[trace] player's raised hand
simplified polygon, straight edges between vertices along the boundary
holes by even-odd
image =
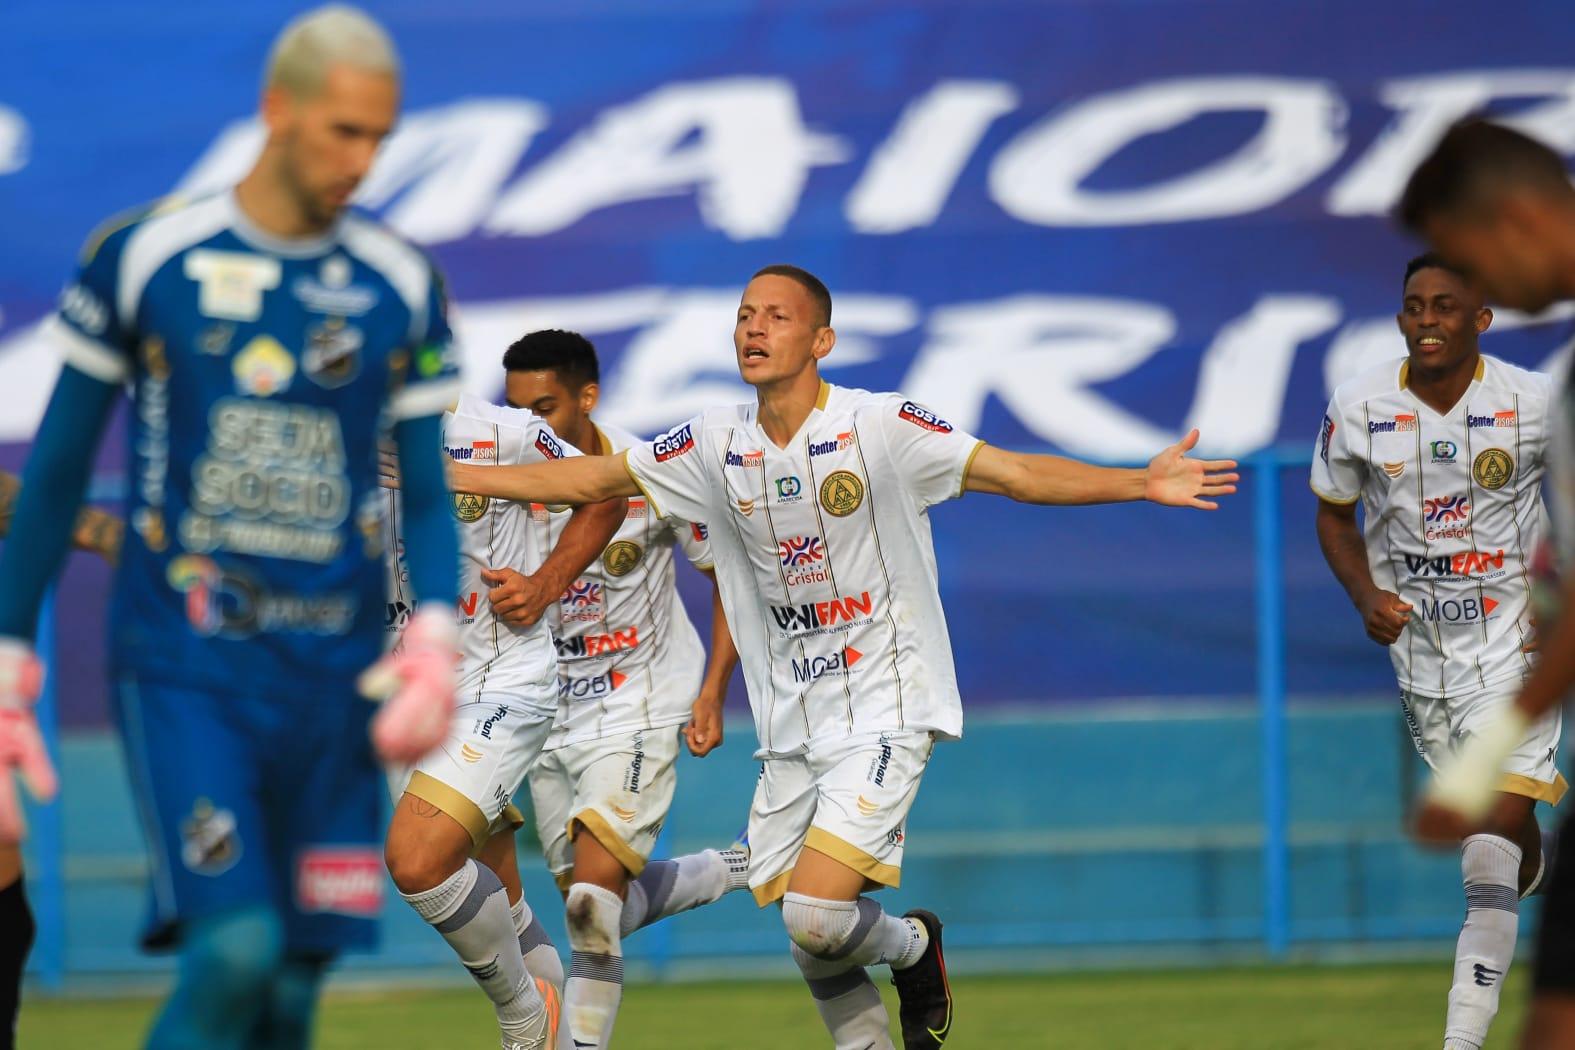
[[[28,644],[13,638],[0,638],[0,843],[15,843],[23,837],[25,826],[13,774],[18,774],[32,795],[40,801],[50,801],[57,791],[58,781],[34,717],[33,706],[42,686],[42,669]]]
[[[691,719],[682,732],[687,746],[694,757],[703,757],[721,745],[723,740],[722,698],[702,691],[693,706]]]
[[[458,649],[458,631],[451,609],[419,608],[403,633],[399,646],[360,675],[358,687],[365,697],[384,701],[371,726],[372,741],[379,756],[387,762],[406,764],[418,761],[446,738],[453,713]]]
[[[1198,429],[1193,429],[1178,443],[1165,449],[1149,462],[1144,481],[1144,499],[1164,505],[1210,510],[1218,509],[1214,497],[1234,494],[1239,476],[1235,471],[1237,464],[1235,460],[1197,460],[1188,458],[1187,454],[1197,445],[1200,436]]]
[[[1376,589],[1366,596],[1358,605],[1368,636],[1378,644],[1386,646],[1394,645],[1409,622],[1412,606],[1393,592]]]
[[[511,626],[526,627],[536,624],[561,593],[534,575],[527,576],[507,567],[482,569],[480,579],[490,587],[488,598],[495,616]]]

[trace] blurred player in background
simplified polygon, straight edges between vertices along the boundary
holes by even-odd
[[[16,838],[12,768],[47,790],[52,777],[28,709],[39,677],[30,644],[40,600],[69,540],[58,522],[75,514],[115,395],[129,382],[129,517],[111,612],[112,697],[151,857],[149,946],[179,945],[178,981],[149,1038],[150,1047],[296,1047],[306,1045],[321,975],[337,953],[373,943],[381,901],[379,753],[391,761],[413,761],[442,739],[453,703],[457,542],[443,477],[439,414],[460,393],[439,275],[423,255],[377,224],[344,209],[398,115],[399,65],[390,39],[367,15],[338,5],[304,14],[282,31],[268,59],[260,110],[268,136],[256,165],[232,191],[144,210],[93,235],[50,330],[66,361],[34,443],[20,504],[0,565],[0,837]],[[404,529],[413,588],[432,605],[413,619],[400,654],[380,660],[384,609],[376,470],[376,438],[391,423],[405,477]],[[378,710],[356,696],[356,676],[376,661],[377,690],[393,697]]]
[[[25,893],[20,848],[13,842],[0,842],[0,930],[6,931],[0,938],[0,1050],[8,1050],[13,1045],[21,977],[36,929]],[[117,562],[123,534],[123,521],[93,507],[85,507],[78,515],[72,541],[77,548],[98,553],[112,566]],[[21,486],[20,478],[0,469],[0,539],[9,532]]]
[[[621,498],[574,508],[549,554],[534,547],[548,539],[531,528],[526,507],[517,503],[460,496],[454,502],[462,553],[457,619],[462,656],[458,702],[446,741],[404,774],[384,853],[389,870],[405,901],[442,935],[495,1006],[505,1050],[551,1050],[557,1043],[563,975],[561,960],[523,896],[512,835],[522,819],[509,802],[546,741],[558,711],[557,659],[543,612],[597,556],[624,520],[625,503]],[[500,408],[466,395],[444,418],[445,451],[454,461],[503,465],[549,461],[580,454],[560,441],[544,421],[528,412]],[[415,607],[404,562],[401,510],[396,490],[390,490],[389,630],[397,630]],[[503,566],[532,565],[537,569],[513,589],[515,620],[505,622],[483,596],[503,590]]]
[[[1563,159],[1547,146],[1513,130],[1480,119],[1454,125],[1410,178],[1399,207],[1400,220],[1478,282],[1489,300],[1533,313],[1575,295],[1575,192]],[[1516,699],[1495,722],[1478,728],[1440,772],[1418,821],[1422,835],[1438,841],[1506,808],[1494,791],[1497,773],[1533,727],[1557,710],[1575,684],[1575,542],[1575,392],[1567,365],[1553,382],[1550,409],[1549,487],[1553,498],[1553,560],[1563,575],[1563,583],[1545,582],[1551,597],[1541,630],[1540,661]],[[1562,828],[1548,881],[1535,962],[1533,1003],[1523,1045],[1540,1050],[1575,1047],[1575,835]]]
[[[723,602],[742,659],[764,762],[749,822],[750,887],[761,906],[780,900],[793,954],[838,1048],[889,1048],[888,1017],[865,966],[889,963],[899,995],[905,1048],[939,1047],[951,1032],[952,1007],[937,917],[924,910],[891,917],[864,890],[899,885],[906,819],[936,740],[956,739],[962,730],[961,706],[941,603],[927,509],[969,491],[988,492],[1031,503],[1064,505],[1141,500],[1211,509],[1209,497],[1234,492],[1233,462],[1187,460],[1196,431],[1140,469],[1102,468],[1056,457],[1016,454],[986,445],[902,396],[835,387],[821,380],[817,365],[834,347],[830,294],[820,280],[798,267],[781,265],[759,270],[744,291],[733,331],[737,365],[758,402],[712,410],[617,457],[586,457],[567,463],[497,470],[455,467],[456,490],[506,498],[575,503],[642,494],[653,512],[707,523]]]
[[[1310,484],[1319,498],[1315,527],[1324,556],[1362,618],[1370,639],[1390,649],[1406,722],[1420,757],[1435,768],[1459,742],[1501,717],[1531,670],[1534,645],[1528,569],[1542,534],[1544,514],[1540,488],[1545,466],[1551,392],[1548,377],[1481,355],[1478,342],[1493,320],[1478,288],[1438,256],[1424,254],[1406,265],[1398,323],[1409,353],[1340,385],[1329,404],[1315,450]],[[1518,901],[1538,888],[1546,865],[1534,810],[1537,800],[1557,805],[1567,786],[1555,763],[1563,720],[1552,711],[1528,728],[1502,766],[1497,784],[1504,805],[1462,839],[1460,856],[1468,911],[1458,940],[1444,1036],[1444,1050],[1479,1050],[1494,1016],[1518,935]],[[1359,530],[1355,515],[1360,502],[1365,529]]]
[[[618,531],[597,560],[560,590],[549,616],[559,656],[557,722],[529,778],[537,828],[548,866],[565,896],[572,957],[566,996],[567,1015],[577,1047],[608,1047],[623,987],[622,938],[635,930],[748,886],[748,853],[740,849],[712,850],[666,860],[649,860],[674,795],[680,727],[692,755],[703,756],[722,743],[722,709],[729,678],[737,661],[712,569],[706,525],[656,515],[641,497],[633,497]],[[593,345],[578,333],[552,330],[530,333],[511,346],[503,358],[508,404],[532,410],[587,455],[615,457],[642,441],[635,434],[591,419],[599,398],[599,365]],[[679,597],[674,576],[674,547],[712,581],[713,611],[709,660]],[[536,526],[545,536],[536,549],[558,551],[568,530],[538,502],[530,508]]]

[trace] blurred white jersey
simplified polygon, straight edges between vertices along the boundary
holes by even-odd
[[[952,739],[962,733],[961,705],[941,601],[927,509],[961,493],[968,467],[982,443],[902,396],[823,385],[817,405],[785,450],[775,447],[758,424],[756,403],[714,409],[626,453],[628,469],[657,513],[706,522],[723,602],[744,670],[763,755],[800,754],[809,743],[869,732],[931,731]]]
[[[525,505],[466,494],[453,495],[454,513],[459,523],[461,559],[457,615],[463,658],[458,703],[476,702],[484,694],[513,695],[538,707],[553,710],[552,698],[537,696],[535,684],[550,676],[555,660],[550,632],[544,621],[525,628],[512,627],[495,618],[486,595],[490,587],[479,578],[483,569],[508,567],[527,574],[540,564],[546,552],[537,548],[545,534],[530,527]],[[541,418],[527,411],[497,406],[465,394],[443,420],[445,450],[451,459],[475,465],[510,465],[550,461],[580,454],[558,438]],[[387,517],[389,590],[388,631],[398,633],[413,610],[399,527],[401,510],[396,490],[391,490]]]
[[[602,553],[547,612],[559,660],[559,706],[557,720],[545,750],[643,729],[678,725],[687,721],[704,674],[705,649],[679,597],[675,581],[673,549],[677,544],[696,568],[712,567],[705,525],[656,516],[643,498],[629,499],[626,519]],[[554,548],[567,522],[567,515],[552,515],[541,504],[530,507],[536,550],[542,557]],[[603,454],[616,454],[643,440],[613,426],[597,427]]]
[[[1430,697],[1461,696],[1528,672],[1531,663],[1522,648],[1530,640],[1528,567],[1542,535],[1545,517],[1540,492],[1549,435],[1550,378],[1485,356],[1472,383],[1450,413],[1440,416],[1407,389],[1408,362],[1393,361],[1344,383],[1334,392],[1315,447],[1310,484],[1320,498],[1333,503],[1362,502],[1368,562],[1376,585],[1396,593],[1413,606],[1410,622],[1390,651],[1400,685],[1406,691]]]

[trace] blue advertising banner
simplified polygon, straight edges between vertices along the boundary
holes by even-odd
[[[762,264],[788,260],[817,272],[833,289],[838,340],[826,375],[843,385],[902,390],[995,444],[1111,461],[1141,461],[1195,425],[1207,451],[1242,456],[1281,444],[1310,448],[1333,384],[1404,349],[1393,325],[1405,259],[1417,250],[1385,218],[1412,166],[1448,122],[1478,109],[1497,113],[1570,153],[1575,151],[1575,25],[1564,2],[1161,2],[598,0],[367,3],[390,26],[407,64],[405,115],[358,200],[431,252],[448,274],[471,389],[497,396],[502,348],[532,327],[572,327],[594,339],[604,358],[605,417],[653,433],[711,404],[748,398],[733,369],[730,316],[746,278]],[[245,172],[262,138],[252,114],[269,40],[303,4],[179,5],[82,0],[7,4],[0,28],[0,464],[19,463],[58,368],[36,336],[88,231],[112,212],[167,193],[220,190]],[[1040,702],[1107,696],[1240,696],[1252,690],[1251,529],[1246,499],[1214,516],[1135,507],[1045,511],[974,497],[935,511],[943,583],[961,677],[969,702]],[[1303,469],[1285,473],[1290,684],[1294,692],[1335,696],[1391,686],[1385,655],[1369,643],[1317,554]],[[1541,368],[1570,338],[1570,309],[1531,318],[1500,311],[1484,348],[1519,364]],[[62,595],[63,637],[95,654],[103,570],[76,566]],[[117,436],[103,467],[118,470]],[[97,674],[87,656],[69,674]]]

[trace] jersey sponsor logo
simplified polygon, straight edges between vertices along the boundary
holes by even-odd
[[[690,523],[690,528],[692,537],[695,542],[704,542],[708,541],[709,531],[706,523]]]
[[[636,731],[633,735],[633,756],[624,774],[624,790],[631,794],[638,794],[640,790],[644,756],[643,739],[643,731]],[[620,819],[627,821],[632,820],[633,813],[626,817],[619,813]]]
[[[809,457],[815,457],[830,454],[850,448],[854,442],[854,433],[850,431],[837,434],[835,440],[809,443],[808,448]]]
[[[1383,462],[1382,467],[1385,474],[1391,479],[1397,479],[1403,474],[1406,464],[1402,461],[1397,462]]]
[[[802,684],[812,683],[829,674],[848,674],[863,654],[850,646],[844,648],[828,656],[818,656],[801,659],[792,659],[791,666],[794,682]]]
[[[1463,495],[1445,497],[1425,498],[1423,504],[1425,537],[1429,542],[1450,539],[1470,539],[1469,523],[1471,506]]]
[[[448,342],[426,344],[417,349],[414,358],[417,375],[424,380],[436,377],[452,364],[452,344]]]
[[[474,449],[467,447],[461,447],[445,446],[445,450],[451,459],[458,461],[467,461],[471,460],[474,454]]]
[[[109,310],[101,298],[90,289],[79,283],[74,283],[62,292],[59,302],[59,313],[89,335],[97,337],[105,334],[109,321]]]
[[[639,644],[638,627],[632,627],[603,634],[554,639],[558,655],[565,658],[586,658],[637,648]]]
[[[949,433],[953,431],[953,426],[948,422],[929,410],[911,401],[905,401],[899,409],[899,418],[930,431],[942,433]]]
[[[160,539],[165,541],[163,510],[165,501],[170,449],[169,400],[169,367],[162,340],[156,336],[149,336],[140,346],[145,375],[142,382],[137,385],[135,411],[143,432],[136,443],[137,476],[145,508],[158,517],[146,519],[150,527],[155,526]],[[163,550],[163,542],[152,549]]]
[[[462,623],[469,623],[474,621],[479,604],[479,592],[473,591],[467,595],[459,597],[456,601],[457,616]]]
[[[193,873],[206,876],[217,876],[233,868],[240,858],[243,850],[236,819],[231,810],[217,807],[207,798],[197,798],[190,814],[180,822],[181,859],[184,866]]]
[[[1319,439],[1319,457],[1327,465],[1329,461],[1330,444],[1337,425],[1327,413],[1323,419]]]
[[[686,424],[680,428],[656,439],[652,446],[656,462],[661,463],[685,454],[694,448],[693,424]]]
[[[562,445],[544,430],[539,430],[535,442],[535,448],[545,459],[556,460],[567,458]]]
[[[1414,432],[1417,428],[1417,416],[1413,414],[1397,414],[1392,420],[1380,421],[1368,421],[1369,434],[1405,432]]]
[[[1514,475],[1514,461],[1508,452],[1502,449],[1489,447],[1476,456],[1472,469],[1473,477],[1482,487],[1492,490],[1496,490],[1505,486]]]
[[[496,442],[492,440],[480,440],[471,442],[470,449],[472,459],[477,463],[498,463]]]
[[[1497,600],[1483,596],[1436,600],[1420,600],[1415,604],[1424,622],[1454,625],[1479,623],[1492,617],[1499,604]]]
[[[171,587],[186,596],[185,609],[188,621],[198,636],[242,639],[265,633],[290,633],[326,636],[343,635],[352,626],[359,603],[354,595],[334,592],[308,595],[269,591],[247,573],[232,567],[222,568],[205,555],[185,554],[172,560],[165,573]]]
[[[362,285],[351,285],[340,288],[329,287],[322,279],[303,275],[295,278],[291,283],[290,290],[297,300],[310,312],[339,316],[358,316],[369,312],[379,301],[380,296],[374,287]]]
[[[867,776],[870,782],[879,787],[884,787],[885,778],[893,753],[889,735],[882,733],[879,739],[879,748],[877,754],[872,758]]]
[[[842,517],[850,515],[860,507],[863,501],[865,492],[864,484],[858,476],[848,471],[835,471],[822,482],[819,493],[821,507],[833,516]]]
[[[1513,410],[1507,411],[1497,411],[1490,415],[1480,415],[1468,414],[1468,428],[1514,428],[1517,423],[1517,413]]]
[[[302,369],[310,380],[327,389],[342,387],[355,379],[360,371],[360,351],[364,342],[363,333],[340,317],[333,317],[306,329],[307,346],[302,355]]]
[[[236,329],[233,323],[217,323],[206,328],[197,336],[196,345],[200,353],[211,356],[222,356],[229,351]]]
[[[232,372],[237,389],[244,394],[264,398],[288,389],[296,369],[295,359],[278,341],[267,335],[257,335],[232,359]]]
[[[873,598],[866,590],[857,596],[840,597],[818,602],[769,607],[779,629],[789,635],[811,634],[844,629],[850,626],[873,621]]]
[[[795,474],[775,479],[775,485],[779,503],[797,502],[801,498],[802,488],[802,482]]]
[[[727,466],[746,468],[758,468],[764,466],[764,450],[754,450],[738,453],[728,449],[725,454],[725,462]]]
[[[466,524],[473,524],[479,521],[486,513],[490,506],[490,497],[478,496],[466,493],[455,493],[453,496],[454,514],[459,521]]]
[[[1504,565],[1505,551],[1500,549],[1493,553],[1470,551],[1434,556],[1408,554],[1404,556],[1411,578],[1465,579],[1470,578],[1494,579],[1505,575]]]
[[[559,614],[562,623],[600,622],[604,617],[604,585],[598,581],[583,579],[575,580],[559,599]]]
[[[472,730],[483,739],[491,741],[493,729],[507,718],[509,711],[508,706],[500,704],[493,713],[483,720],[478,720]]]
[[[609,545],[605,550],[601,558],[604,569],[610,576],[621,577],[628,574],[638,566],[643,554],[643,548],[637,543],[626,540],[618,540]]]
[[[819,536],[795,536],[783,541],[778,545],[781,562],[784,567],[793,568],[823,561],[825,557],[824,544]]]
[[[559,677],[558,691],[560,699],[572,702],[603,699],[618,689],[628,680],[628,676],[615,670],[611,670],[595,676],[578,678],[572,677]]]
[[[297,905],[303,912],[325,912],[370,918],[376,917],[381,912],[384,882],[383,867],[380,850],[368,847],[315,847],[303,851],[298,862],[296,886]]]
[[[183,259],[184,276],[199,283],[198,308],[203,315],[214,319],[248,322],[255,321],[261,316],[264,293],[279,286],[282,270],[279,260],[270,256],[199,249],[188,252]]]
[[[643,499],[635,498],[627,501],[626,520],[632,520],[643,519],[648,516],[648,509],[647,504]]]
[[[1458,447],[1454,442],[1443,440],[1430,442],[1431,461],[1436,464],[1443,463],[1454,463],[1458,452]]]

